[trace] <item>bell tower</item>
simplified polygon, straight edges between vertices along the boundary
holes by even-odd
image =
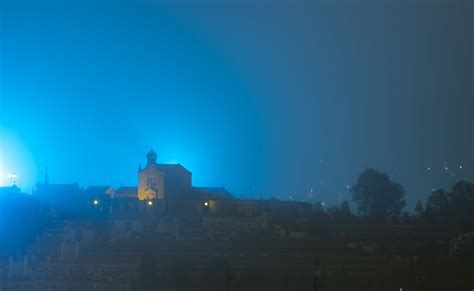
[[[157,154],[152,149],[146,154],[147,161],[147,165],[143,169],[139,166],[138,173],[138,198],[141,200],[145,200],[164,199],[165,195],[164,190],[164,174],[162,170],[160,170],[156,162],[157,158]]]

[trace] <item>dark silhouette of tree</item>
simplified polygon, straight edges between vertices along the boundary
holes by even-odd
[[[345,223],[350,222],[352,218],[352,214],[349,205],[347,201],[343,201],[339,207],[334,206],[327,209],[327,213],[326,213],[331,222],[341,223]]]
[[[351,191],[353,195],[353,199],[358,205],[358,210],[361,215],[367,216],[378,219],[399,216],[401,210],[406,204],[404,199],[405,193],[404,189],[400,184],[392,182],[386,174],[373,169],[367,169],[360,174],[356,184],[352,186]]]
[[[464,228],[472,229],[474,225],[474,184],[469,182],[464,181],[460,181],[452,186],[452,191],[449,195],[451,207],[450,215],[454,218],[456,223],[461,224]]]
[[[466,230],[470,230],[474,229],[474,183],[463,181],[459,181],[452,186],[451,192],[446,192],[445,190],[441,189],[432,192],[428,198],[423,216],[426,221],[430,221],[454,224],[461,227]]]
[[[346,216],[351,216],[352,214],[351,209],[350,211],[349,203],[347,201],[343,201],[340,206],[341,213]]]
[[[432,192],[430,196],[428,198],[426,208],[428,208],[435,213],[439,215],[441,213],[445,213],[448,211],[449,205],[449,198],[447,193],[442,189],[438,189],[438,190]]]
[[[437,190],[432,192],[428,198],[426,204],[425,210],[423,214],[424,220],[428,222],[447,222],[450,209],[450,203],[448,194],[442,189]]]
[[[415,213],[417,217],[419,217],[423,214],[424,208],[423,210],[423,205],[421,201],[422,200],[418,200],[415,207]]]
[[[313,208],[313,212],[314,211],[318,213],[322,213],[322,214],[326,212],[325,209],[323,202],[319,201],[318,202],[314,204]]]

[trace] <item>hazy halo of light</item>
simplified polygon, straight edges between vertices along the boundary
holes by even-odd
[[[0,157],[0,186],[3,186],[3,172],[2,165],[1,156]],[[1,152],[0,154],[1,155]]]
[[[11,130],[7,130],[4,128],[0,128],[0,185],[8,186],[14,178],[15,184],[25,192],[29,192],[37,180],[37,171],[30,152],[20,137]]]
[[[262,194],[299,199],[304,197],[310,187],[315,187],[315,198],[329,205],[343,185],[352,185],[363,168],[373,167],[383,171],[406,188],[410,204],[428,195],[430,187],[450,187],[460,176],[474,180],[472,146],[472,87],[465,72],[466,57],[472,55],[469,38],[472,34],[471,15],[461,4],[448,7],[433,5],[398,9],[361,3],[348,9],[343,6],[291,5],[214,5],[161,4],[156,1],[118,1],[113,6],[98,0],[85,6],[73,1],[22,4],[3,0],[1,10],[0,42],[3,46],[0,85],[0,126],[15,134],[0,133],[0,147],[4,147],[1,178],[7,183],[6,174],[18,172],[23,190],[43,179],[44,169],[48,167],[52,184],[77,182],[84,187],[92,184],[135,185],[137,165],[146,163],[145,154],[153,146],[161,163],[178,162],[191,171],[195,185],[226,186],[230,191],[257,198]],[[17,147],[11,139],[21,141]]]

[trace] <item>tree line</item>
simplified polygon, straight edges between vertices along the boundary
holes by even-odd
[[[388,175],[375,169],[370,168],[363,171],[358,178],[356,182],[350,189],[353,201],[357,204],[357,215],[378,221],[386,221],[398,217],[402,214],[402,210],[406,205],[404,188],[398,183],[391,180]],[[455,183],[450,190],[439,189],[431,192],[425,204],[418,200],[415,207],[414,216],[418,221],[429,223],[442,223],[455,224],[464,228],[474,229],[474,183],[462,180]],[[343,213],[347,214],[349,210],[346,200],[339,208],[328,209],[328,213]]]

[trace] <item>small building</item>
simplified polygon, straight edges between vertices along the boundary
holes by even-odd
[[[90,186],[85,190],[84,194],[89,198],[97,198],[97,199],[105,197],[111,198],[113,199],[115,195],[116,192],[114,188],[110,186]]]
[[[33,193],[39,200],[46,202],[60,213],[67,215],[75,215],[81,213],[85,211],[87,202],[84,198],[84,193],[82,188],[80,188],[78,183],[66,184],[50,184],[47,174],[43,183],[37,183]]]
[[[165,199],[165,197],[171,199],[176,199],[191,190],[192,184],[192,173],[179,164],[160,164],[156,163],[157,155],[152,149],[146,154],[147,164],[144,169],[139,165],[138,174],[138,199],[143,200]]]
[[[124,186],[122,185],[115,191],[114,198],[137,198],[138,194],[138,187],[134,187]]]

